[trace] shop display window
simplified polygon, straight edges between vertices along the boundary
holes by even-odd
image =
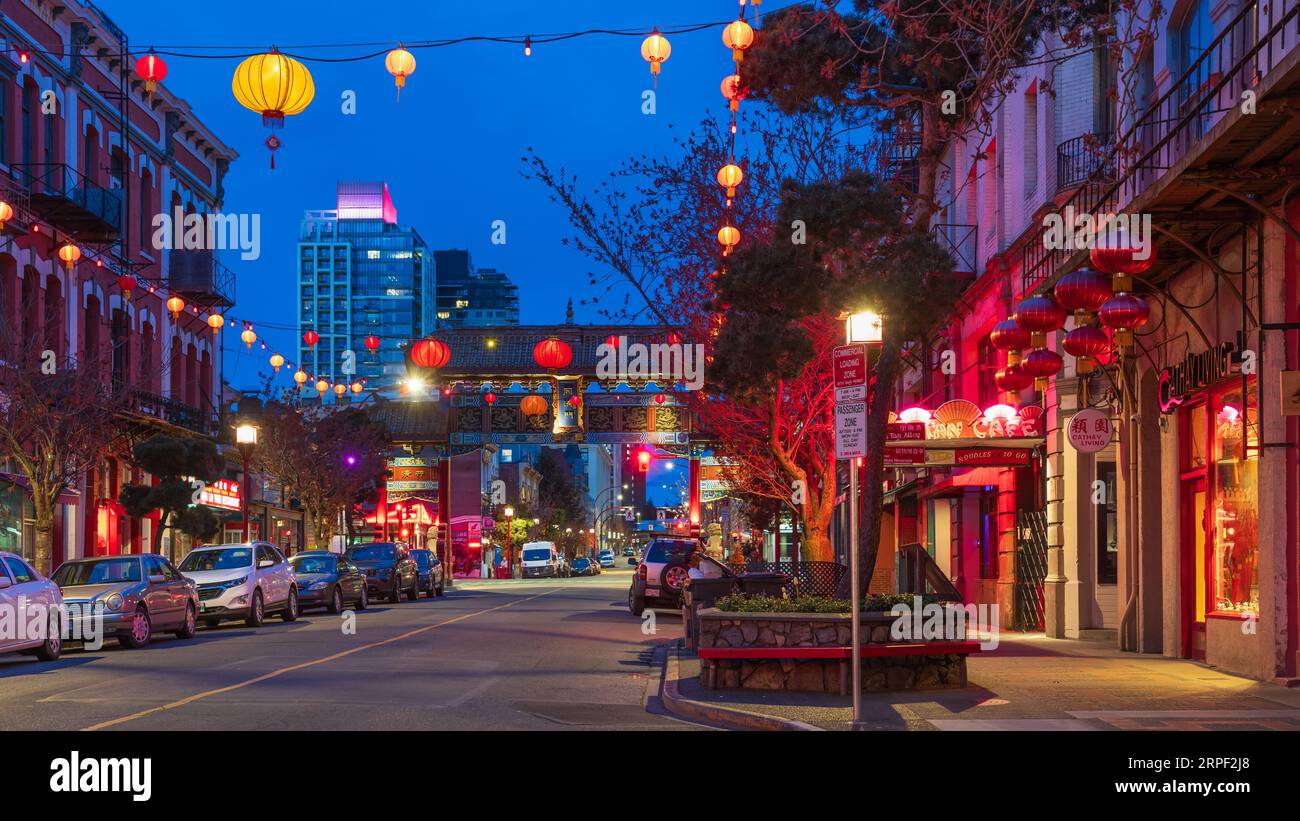
[[[1211,511],[1211,612],[1238,616],[1255,615],[1259,611],[1257,478],[1259,446],[1256,389],[1253,380],[1244,392],[1240,383],[1215,392],[1210,409],[1212,420],[1210,431],[1213,483],[1213,507]]]

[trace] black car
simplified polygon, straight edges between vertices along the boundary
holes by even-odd
[[[444,568],[438,556],[430,549],[415,549],[410,551],[410,555],[416,562],[418,573],[418,589],[427,593],[431,596],[444,596],[445,582]]]
[[[369,593],[371,597],[385,598],[392,603],[399,603],[403,592],[413,601],[419,598],[419,576],[418,567],[405,544],[386,542],[357,544],[346,551],[345,558],[364,572]]]
[[[369,597],[365,574],[354,564],[336,554],[325,551],[311,551],[295,555],[290,561],[298,582],[300,608],[325,607],[332,613],[339,613],[348,605],[354,604],[357,610],[364,610],[368,607]]]
[[[579,557],[573,560],[571,567],[571,572],[573,576],[581,576],[592,575],[593,571],[593,563],[591,559],[587,557]]]

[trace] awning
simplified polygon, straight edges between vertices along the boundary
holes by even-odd
[[[964,494],[969,488],[992,486],[996,487],[1000,480],[1000,473],[1006,468],[997,468],[983,467],[971,469],[955,475],[945,477],[922,491],[919,495],[927,499],[957,496]]]

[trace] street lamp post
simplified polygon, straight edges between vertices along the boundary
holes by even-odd
[[[242,455],[241,517],[242,523],[242,542],[249,543],[249,500],[250,496],[249,473],[249,465],[251,454],[258,441],[258,429],[249,423],[239,424],[236,430],[236,441]]]
[[[851,654],[853,701],[852,729],[861,730],[865,726],[862,720],[861,619],[861,608],[862,604],[859,517],[859,470],[862,462],[860,458],[850,461],[849,478],[849,502],[851,597]],[[846,343],[851,344],[857,343],[876,344],[882,342],[882,323],[880,315],[872,312],[861,312],[848,315],[846,323]],[[866,356],[864,365],[867,370],[866,383],[870,385],[870,358]]]
[[[513,546],[512,522],[514,514],[514,510],[512,506],[507,506],[504,510],[507,522],[506,537],[507,561],[510,577],[514,579],[515,571],[515,566]]]

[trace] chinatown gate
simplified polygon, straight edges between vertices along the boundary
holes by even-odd
[[[440,556],[453,567],[475,563],[485,542],[481,531],[492,528],[488,488],[469,490],[452,487],[452,462],[489,446],[577,444],[643,446],[689,461],[689,516],[693,533],[698,533],[700,518],[700,459],[705,444],[693,431],[693,420],[683,400],[680,383],[658,382],[639,372],[625,378],[608,378],[599,367],[602,346],[651,346],[670,357],[683,349],[680,333],[662,326],[602,326],[567,324],[451,329],[409,344],[406,354],[408,378],[400,398],[377,405],[370,415],[387,427],[392,443],[388,475],[375,516],[367,520],[383,538],[399,538],[432,548],[436,542]],[[477,507],[466,498],[483,499]]]

